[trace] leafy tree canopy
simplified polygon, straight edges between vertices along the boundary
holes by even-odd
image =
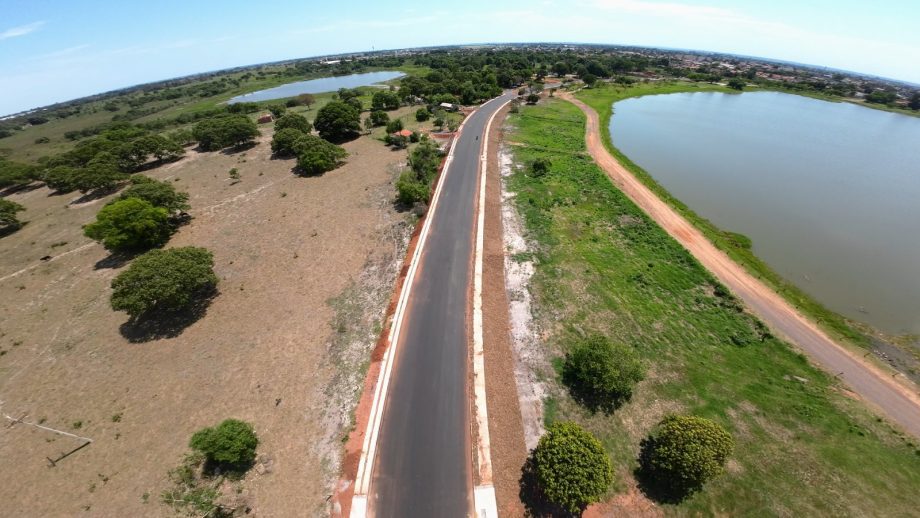
[[[111,307],[117,311],[126,311],[133,319],[152,312],[167,312],[184,310],[192,306],[202,297],[213,291],[217,285],[218,279],[213,271],[213,256],[207,249],[192,247],[183,247],[163,250],[152,250],[135,259],[127,269],[119,274],[112,282]]]
[[[103,207],[97,215],[96,221],[84,226],[84,234],[92,239],[100,241],[108,250],[134,252],[161,246],[167,242],[172,230],[167,209],[160,207],[155,207],[147,201],[136,197],[116,201]]]
[[[314,125],[322,138],[332,141],[342,141],[356,136],[360,130],[360,112],[355,107],[340,101],[332,101],[318,110]]]
[[[599,441],[588,432],[572,422],[558,422],[549,426],[533,452],[533,461],[540,490],[548,501],[573,514],[580,513],[588,504],[599,501],[613,482],[613,472],[610,460]]]

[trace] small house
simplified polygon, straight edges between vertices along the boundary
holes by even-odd
[[[449,103],[444,102],[440,103],[439,107],[445,110],[453,112],[458,110],[460,106],[450,103]]]

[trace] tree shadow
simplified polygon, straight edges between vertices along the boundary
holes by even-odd
[[[200,319],[205,315],[210,304],[218,293],[216,287],[198,295],[192,306],[179,311],[169,311],[151,312],[129,320],[121,325],[119,329],[122,336],[132,343],[142,343],[167,338],[173,338],[178,336],[188,327]]]
[[[334,144],[339,145],[358,139],[362,134],[359,132],[354,132],[338,137],[332,137],[327,138],[325,137],[321,137],[329,142]]]
[[[215,460],[206,458],[202,466],[202,474],[210,478],[224,476],[232,480],[241,480],[246,474],[255,464],[255,458],[237,463],[220,462]]]
[[[231,155],[252,149],[258,145],[258,142],[253,141],[242,144],[231,146],[220,150],[220,153],[226,155]]]
[[[6,187],[0,190],[0,197],[4,197],[16,193],[24,193],[32,191],[40,188],[46,185],[42,182],[34,181],[27,184],[19,184]]]
[[[599,412],[609,416],[631,399],[631,394],[622,395],[598,394],[589,387],[583,386],[572,372],[563,367],[562,372],[562,380],[573,400],[593,414]]]
[[[77,205],[97,200],[105,197],[116,192],[124,186],[122,185],[118,185],[111,188],[105,189],[98,189],[85,193],[78,198],[70,202],[69,205]]]
[[[633,472],[639,489],[648,498],[658,503],[679,504],[700,488],[689,487],[676,480],[670,479],[652,468],[650,460],[656,446],[654,437],[648,437],[640,442],[639,466]]]
[[[94,270],[109,269],[119,269],[125,265],[136,256],[136,254],[120,253],[115,253],[113,252],[104,258],[97,261],[94,265]]]
[[[575,514],[571,513],[548,501],[540,487],[536,470],[536,462],[532,451],[521,470],[521,477],[519,480],[519,497],[525,508],[525,515],[534,518],[568,518],[581,515],[581,513]]]

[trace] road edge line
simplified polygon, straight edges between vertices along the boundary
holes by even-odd
[[[368,421],[368,426],[363,442],[355,483],[350,512],[350,518],[363,518],[367,515],[368,495],[376,453],[377,438],[385,404],[388,387],[404,313],[421,256],[438,203],[443,185],[453,159],[454,150],[466,121],[474,114],[475,110],[466,116],[456,131],[443,167],[431,199],[431,204],[425,218],[410,264],[407,274],[403,282],[387,340],[388,344],[381,361],[381,369],[376,383]]]
[[[476,515],[480,518],[497,518],[497,504],[493,482],[485,378],[482,301],[482,285],[486,184],[488,153],[488,140],[494,119],[511,100],[511,98],[500,105],[490,117],[485,129],[480,160],[479,193],[477,203],[477,227],[474,270],[473,305],[473,381],[477,428],[477,454],[479,485],[474,487],[474,503]]]

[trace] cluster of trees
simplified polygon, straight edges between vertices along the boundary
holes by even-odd
[[[14,188],[27,185],[38,178],[40,171],[36,166],[12,161],[0,156],[0,189]]]
[[[319,174],[337,168],[347,156],[347,152],[342,148],[324,139],[311,134],[312,126],[306,118],[297,114],[287,114],[275,121],[275,132],[271,144],[272,152],[279,156],[293,156],[297,158],[297,167],[302,173],[310,175]],[[338,124],[342,120],[335,111],[335,117],[327,116],[324,121],[327,136],[331,125]],[[337,135],[344,134],[340,129],[333,129],[333,133]],[[340,103],[348,111],[354,107]],[[321,121],[318,113],[317,121]]]
[[[34,179],[42,180],[51,188],[59,192],[103,192],[111,190],[129,178],[129,174],[141,170],[152,159],[159,163],[175,160],[185,154],[183,146],[171,139],[134,126],[126,125],[104,131],[99,136],[78,143],[72,150],[56,155],[40,159],[39,164],[26,179],[30,181]]]
[[[96,220],[84,227],[84,235],[98,241],[109,251],[124,253],[134,253],[162,246],[168,241],[180,220],[179,215],[188,208],[188,194],[177,192],[170,183],[154,180],[142,175],[131,177],[132,185],[108,203],[97,213]]]
[[[255,122],[245,115],[235,114],[229,114],[207,119],[197,122],[191,133],[203,151],[215,151],[231,146],[239,147],[251,143],[260,133]]]
[[[401,103],[399,96],[396,93],[388,91],[378,91],[372,96],[371,109],[374,110],[385,110],[390,111],[398,109]]]
[[[401,174],[397,182],[397,199],[401,204],[412,205],[419,203],[426,203],[430,197],[432,182],[438,170],[441,160],[441,153],[437,145],[425,137],[419,145],[412,150],[409,161],[410,168]]]

